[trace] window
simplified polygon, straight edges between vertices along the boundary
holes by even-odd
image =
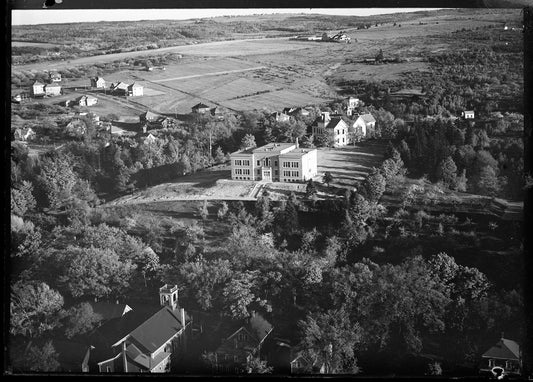
[[[290,177],[290,171],[283,171],[283,176]]]
[[[292,174],[290,174],[294,177],[298,177],[299,176],[299,172],[297,171],[292,171]]]
[[[234,164],[236,165],[234,166],[240,166],[242,162],[241,160],[235,160]]]
[[[260,175],[261,171],[260,169],[257,169],[257,174]]]
[[[275,170],[275,175],[279,175],[278,172],[278,170]]]
[[[290,167],[290,162],[283,162],[283,167]]]
[[[278,164],[278,161],[275,161],[274,163],[274,167],[275,165],[277,168]]]
[[[257,160],[257,166],[260,166],[260,160]]]
[[[241,331],[242,332],[239,332],[238,336],[238,340],[241,341],[245,341],[247,340],[247,336],[246,333],[245,333]]]
[[[243,165],[244,166],[248,166],[250,165],[250,161],[248,160],[244,160],[242,161]]]
[[[342,138],[342,142],[345,143],[345,138]]]
[[[297,168],[299,167],[299,163],[297,162],[291,162],[291,167],[293,168]]]
[[[243,169],[235,169],[235,174],[238,175],[242,175],[243,173]]]

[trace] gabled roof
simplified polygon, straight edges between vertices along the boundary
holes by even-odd
[[[501,338],[499,342],[483,354],[482,357],[487,358],[513,359],[519,360],[520,356],[520,348],[518,344],[514,341],[502,338]]]
[[[185,326],[181,323],[177,313],[174,313],[170,308],[165,306],[131,332],[131,336],[141,345],[147,350],[152,353],[163,345]]]
[[[361,117],[365,123],[369,123],[376,122],[375,118],[370,114],[368,113],[364,114],[359,115],[360,119]]]
[[[137,83],[134,83],[130,85],[129,84],[128,89],[135,88],[142,88],[143,86]]]
[[[144,117],[146,119],[156,119],[161,118],[163,117],[159,115],[150,111],[144,112],[146,113],[141,114],[141,117]]]
[[[341,122],[344,123],[344,121],[339,117],[333,117],[326,126],[327,129],[333,129],[338,126],[337,125],[341,123]]]
[[[195,105],[191,108],[194,109],[201,109],[208,108],[210,107],[202,103],[199,103]]]
[[[37,80],[32,84],[35,85],[45,85]]]
[[[49,83],[51,84],[47,84],[44,86],[48,88],[53,87],[61,87],[61,85],[57,83]]]
[[[118,89],[127,90],[129,87],[129,85],[123,82],[119,82],[115,84],[113,84],[112,88],[114,89]]]
[[[247,331],[254,336],[258,343],[262,342],[268,334],[272,331],[273,327],[270,323],[259,314],[255,313],[244,326]]]

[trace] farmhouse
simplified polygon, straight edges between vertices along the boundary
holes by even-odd
[[[150,111],[147,111],[139,116],[140,122],[155,122],[163,118],[161,115],[154,113]]]
[[[367,113],[365,114],[359,115],[349,130],[351,134],[354,133],[356,137],[365,137],[373,132],[375,127],[376,120],[371,114]]]
[[[283,109],[283,113],[293,117],[302,116],[307,116],[310,114],[309,111],[303,108],[299,107],[289,107]]]
[[[192,107],[192,112],[195,113],[203,114],[210,111],[210,107],[202,103],[198,103]]]
[[[220,120],[224,119],[224,115],[221,108],[219,107],[215,107],[211,109],[211,115],[217,119]]]
[[[79,106],[87,106],[89,107],[94,105],[97,104],[98,100],[97,98],[90,95],[84,95],[80,97],[76,100],[76,101]]]
[[[53,82],[61,82],[61,80],[62,78],[60,73],[54,72],[52,73],[50,73],[50,81]]]
[[[95,77],[90,79],[91,85],[91,87],[98,88],[105,88],[106,83],[104,79],[101,77]]]
[[[291,143],[270,143],[264,146],[257,148],[249,148],[235,152],[230,155],[232,179],[237,180],[249,180],[291,182],[298,182],[305,181],[314,177],[317,173],[317,150],[300,148],[297,141],[295,144]]]
[[[119,82],[111,85],[111,92],[112,90],[113,94],[120,95],[124,95],[124,96],[128,94],[128,89],[129,85],[125,83],[121,82]]]
[[[247,319],[245,323],[239,327],[228,337],[222,341],[222,343],[215,352],[214,360],[212,360],[212,366],[214,370],[219,373],[234,373],[245,372],[249,361],[254,357],[261,357],[261,349],[265,340],[273,330],[273,326],[264,318],[258,313],[252,312],[251,317]]]
[[[44,86],[45,94],[48,96],[57,96],[61,94],[61,85],[60,85],[56,83],[49,83],[51,84],[47,84]]]
[[[522,364],[520,346],[514,341],[503,338],[503,333],[502,336],[498,342],[484,353],[481,357],[482,359],[480,366],[480,372],[484,373],[488,373],[495,367],[500,367],[504,369],[505,374],[520,375]]]
[[[139,84],[135,83],[134,83],[128,86],[128,96],[143,96],[143,86]]]
[[[320,117],[316,120],[312,126],[312,134],[316,136],[328,134],[332,134],[333,138],[333,143],[335,147],[344,146],[348,144],[347,133],[348,135],[348,125],[339,117],[331,117],[329,112],[322,112]]]
[[[15,140],[26,141],[35,138],[36,134],[31,128],[17,128],[14,132],[14,138]]]
[[[119,317],[112,318],[90,334],[88,342],[91,348],[88,364],[90,371],[99,372],[108,372],[137,373],[144,372],[155,373],[168,372],[170,368],[170,359],[172,355],[182,355],[187,346],[187,340],[190,335],[191,320],[186,314],[183,308],[178,308],[178,287],[165,285],[159,289],[160,299],[160,306],[142,306],[136,307]]]
[[[290,121],[290,117],[288,114],[277,112],[270,114],[271,119],[272,118],[275,119],[276,122],[288,122]]]
[[[35,81],[32,86],[32,95],[36,96],[45,94],[44,86],[46,85],[38,81]]]
[[[468,110],[470,111],[463,111],[461,115],[464,119],[474,119],[475,117],[475,112],[472,110]]]

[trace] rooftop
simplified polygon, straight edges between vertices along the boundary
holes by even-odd
[[[281,151],[289,148],[296,145],[293,143],[270,143],[263,146],[256,148],[252,149],[254,153],[275,152],[281,152]]]
[[[316,149],[312,148],[298,148],[290,151],[281,155],[284,157],[299,157],[309,153],[313,151],[316,151]]]
[[[487,358],[513,359],[520,359],[520,349],[518,344],[514,341],[502,338],[501,338],[499,342],[483,354],[482,357]]]

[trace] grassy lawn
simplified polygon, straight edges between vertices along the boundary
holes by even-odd
[[[367,176],[371,171],[373,167],[379,167],[383,161],[383,157],[386,147],[386,142],[373,140],[359,143],[353,146],[332,149],[324,148],[318,149],[318,175],[321,182],[324,172],[330,172],[335,180],[331,183],[334,186],[350,188],[355,186]]]

